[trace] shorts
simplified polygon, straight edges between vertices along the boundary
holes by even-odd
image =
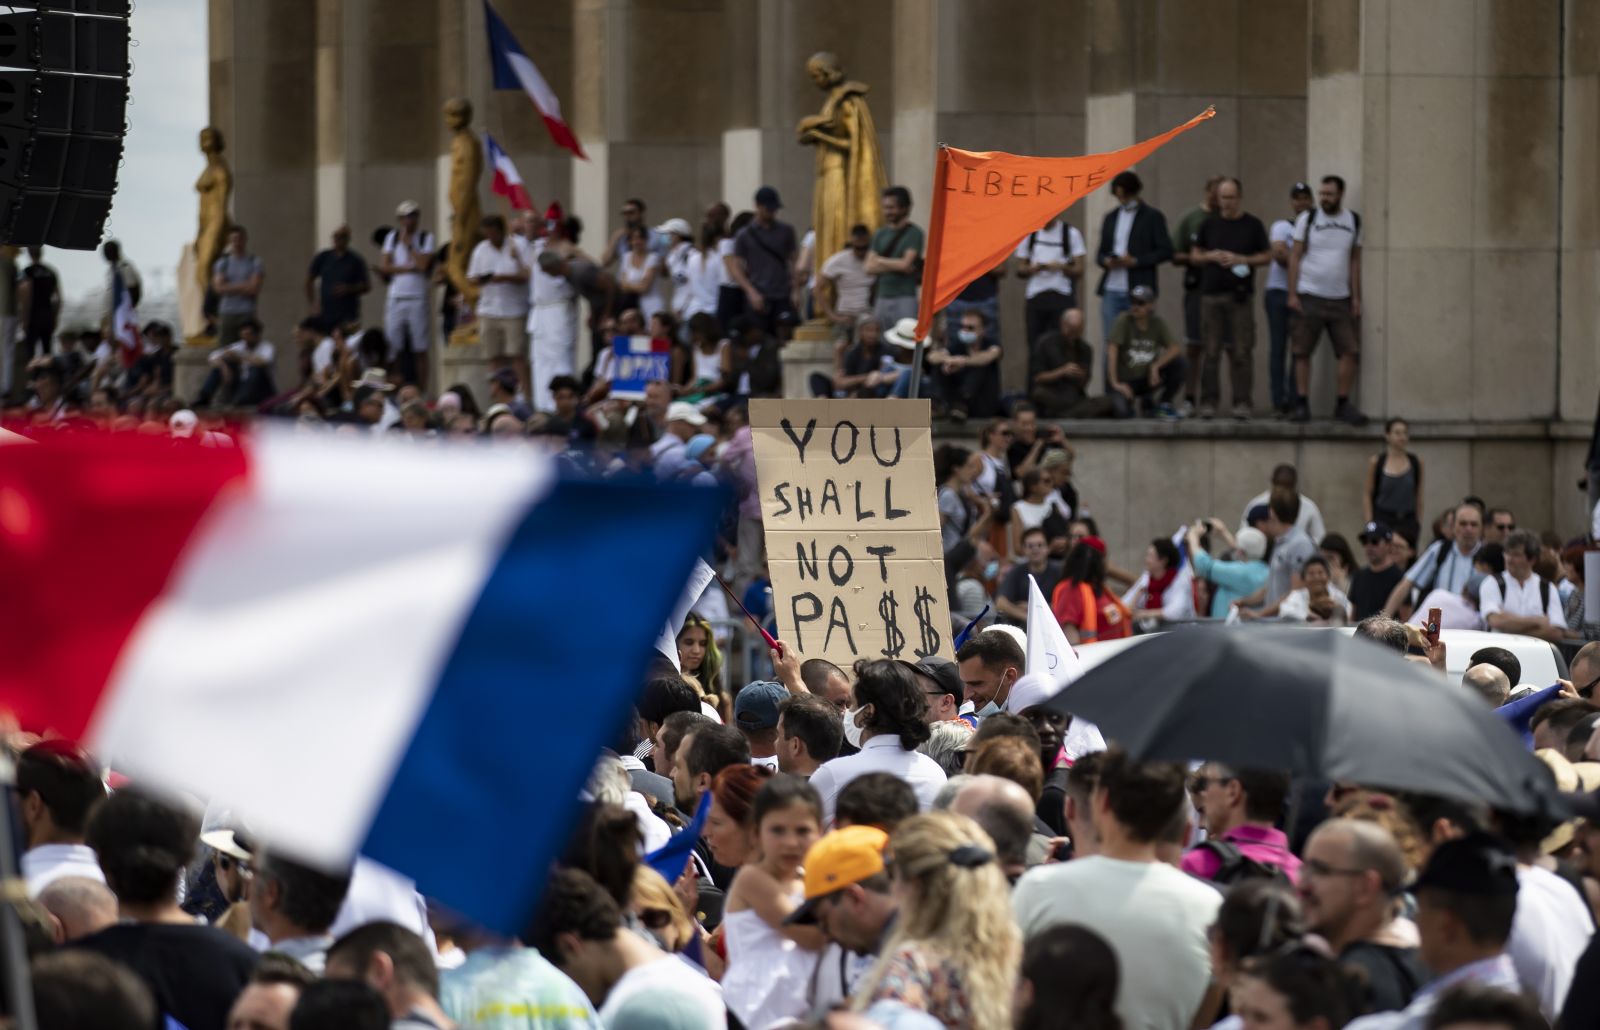
[[[1314,352],[1325,327],[1331,340],[1336,357],[1360,354],[1360,336],[1356,318],[1351,314],[1351,299],[1328,299],[1302,293],[1300,297],[1301,310],[1292,322],[1292,352],[1295,357],[1308,357]]]
[[[480,317],[477,321],[479,329],[479,337],[487,357],[494,358],[508,357],[521,359],[527,356],[528,342],[526,327],[526,316],[502,317]]]
[[[391,357],[398,355],[402,349],[414,353],[424,353],[429,349],[430,323],[427,297],[388,297],[385,308],[384,334],[388,341]]]

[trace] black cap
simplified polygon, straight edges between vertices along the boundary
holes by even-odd
[[[1415,883],[1414,890],[1432,888],[1469,896],[1513,896],[1518,892],[1517,860],[1505,841],[1484,833],[1476,833],[1438,845]]]
[[[1388,526],[1381,522],[1375,521],[1369,521],[1359,535],[1359,540],[1364,543],[1371,542],[1387,542],[1393,538],[1393,532]]]
[[[960,677],[957,665],[950,660],[935,656],[928,656],[914,663],[900,659],[900,664],[931,679],[944,691],[951,694],[959,701],[964,699],[964,685]]]
[[[1313,191],[1309,185],[1303,181],[1296,181],[1291,189],[1291,196],[1296,196],[1311,195]]]
[[[1267,521],[1271,517],[1270,507],[1266,504],[1258,504],[1249,509],[1245,520],[1247,525],[1254,526],[1258,523]]]
[[[780,209],[782,205],[778,192],[772,186],[762,186],[755,192],[754,203],[758,206],[775,210]]]

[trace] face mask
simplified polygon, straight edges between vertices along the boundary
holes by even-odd
[[[859,749],[861,745],[862,728],[857,724],[856,718],[864,709],[857,707],[845,712],[843,721],[845,738],[851,746]]]
[[[999,573],[1000,564],[998,560],[991,560],[984,566],[983,573],[983,578],[988,579],[993,579]]]
[[[992,700],[982,708],[977,711],[976,715],[980,720],[1001,713],[1001,708]]]
[[[970,345],[977,343],[980,337],[980,333],[967,329],[960,329],[957,334],[958,338],[962,343]]]

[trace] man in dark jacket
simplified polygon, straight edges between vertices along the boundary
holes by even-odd
[[[1159,295],[1158,268],[1173,257],[1173,248],[1163,212],[1141,201],[1142,182],[1134,172],[1124,170],[1112,179],[1111,190],[1118,203],[1103,219],[1096,262],[1104,270],[1096,291],[1101,296],[1102,339],[1108,339],[1115,318],[1129,308],[1129,293],[1133,287],[1143,284]]]

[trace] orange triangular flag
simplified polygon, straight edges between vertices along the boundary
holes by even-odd
[[[956,297],[970,282],[999,264],[1030,233],[1041,228],[1062,211],[1182,133],[1216,114],[1212,107],[1186,123],[1156,137],[1115,152],[1077,157],[1031,157],[999,152],[973,152],[942,146],[938,154],[917,329],[919,338],[928,334],[934,314]]]

